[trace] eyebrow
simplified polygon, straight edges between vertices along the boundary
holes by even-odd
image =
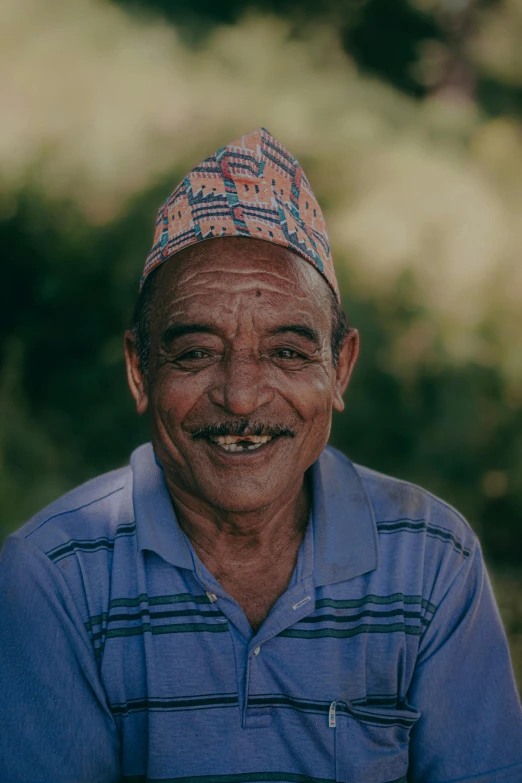
[[[209,324],[198,324],[200,323],[186,324],[174,323],[169,326],[161,333],[161,342],[170,342],[178,338],[188,334],[199,333],[215,333],[215,330]]]
[[[197,333],[205,333],[216,334],[216,329],[207,324],[198,323],[186,324],[174,323],[169,326],[161,333],[161,342],[170,342],[185,335]],[[320,345],[321,341],[319,334],[313,327],[300,324],[286,324],[274,328],[269,331],[270,336],[274,336],[287,333],[292,333],[302,337],[315,344]]]
[[[272,335],[277,335],[290,332],[300,336],[315,344],[320,345],[321,341],[319,333],[312,327],[299,324],[289,324],[276,327],[268,332]]]

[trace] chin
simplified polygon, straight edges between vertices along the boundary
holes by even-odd
[[[229,487],[224,488],[204,488],[201,494],[205,501],[214,507],[230,513],[249,513],[258,511],[268,506],[276,500],[281,493],[277,492],[272,492],[268,493],[265,488],[256,492],[255,490],[242,489],[237,487],[231,492]]]

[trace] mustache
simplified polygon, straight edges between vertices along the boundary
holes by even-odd
[[[295,437],[295,432],[287,426],[271,423],[254,422],[247,418],[243,418],[235,421],[217,423],[205,425],[190,433],[193,439],[248,435],[279,437],[277,436]]]

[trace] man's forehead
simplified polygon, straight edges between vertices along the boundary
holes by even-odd
[[[324,279],[311,265],[305,264],[292,251],[280,246],[259,240],[244,238],[216,238],[189,248],[175,255],[158,270],[161,280],[160,288],[172,299],[181,299],[188,296],[206,295],[211,296],[217,292],[234,294],[253,293],[260,295],[267,293],[295,299],[316,299],[322,303],[328,294],[328,285]]]

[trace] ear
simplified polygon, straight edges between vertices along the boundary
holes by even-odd
[[[148,386],[146,381],[139,368],[139,360],[134,339],[132,333],[129,329],[124,336],[124,349],[128,382],[131,393],[135,401],[137,413],[142,416],[147,410],[149,403]]]
[[[355,329],[351,328],[340,351],[338,365],[335,371],[333,402],[333,406],[336,411],[342,412],[345,406],[344,404],[343,395],[347,387],[359,353],[359,332]]]

